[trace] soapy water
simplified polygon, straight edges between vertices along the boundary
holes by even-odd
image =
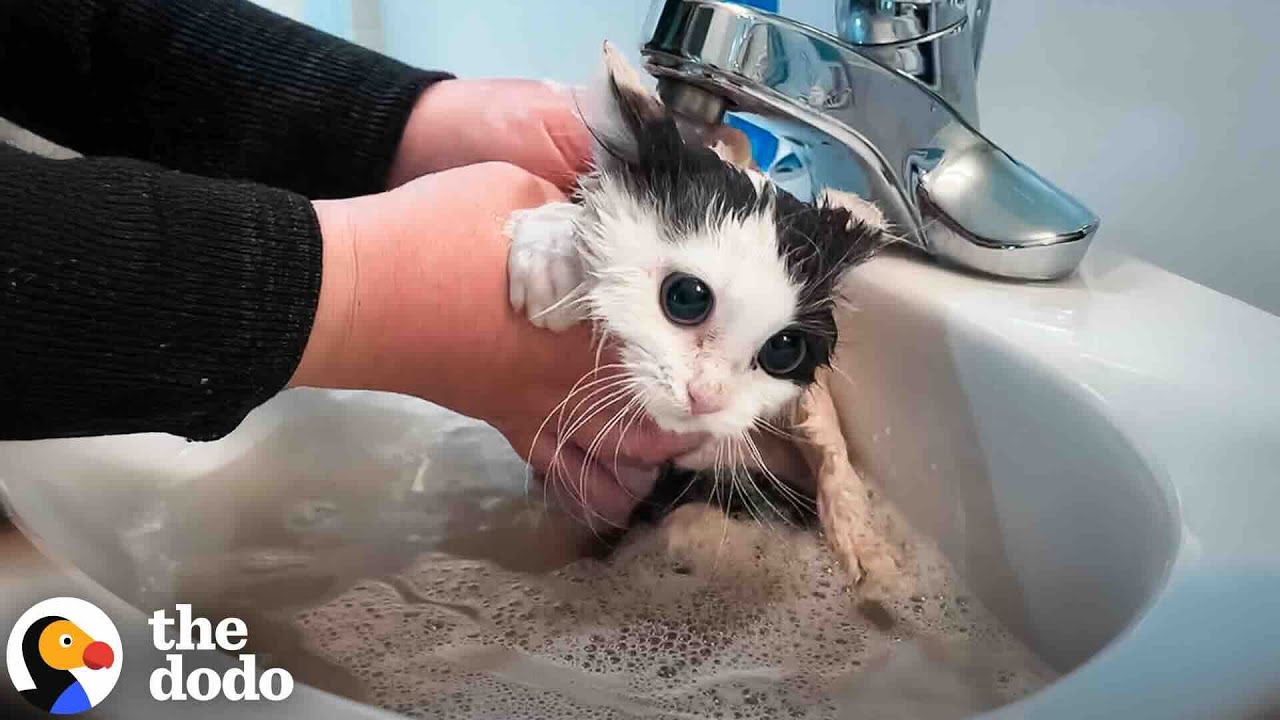
[[[880,611],[867,612],[820,537],[813,530],[730,519],[700,504],[681,507],[658,527],[637,526],[608,557],[583,557],[581,527],[550,515],[526,494],[524,466],[494,429],[420,401],[375,393],[291,391],[254,412],[228,440],[205,445],[147,439],[85,445],[83,461],[65,452],[68,462],[93,462],[94,479],[112,492],[128,562],[85,566],[111,569],[97,579],[141,609],[191,602],[203,617],[244,617],[261,664],[286,666],[299,682],[422,718],[724,717],[956,718],[1006,703],[1046,685],[1054,675],[966,591],[938,550],[875,498],[869,528],[904,549],[903,577]],[[85,473],[68,470],[40,486],[55,489],[58,477],[76,480],[56,498],[86,497]],[[75,507],[58,506],[62,517],[75,516]]]
[[[351,672],[363,686],[365,699],[387,709],[420,718],[648,718],[956,718],[1005,704],[1048,684],[1054,674],[962,589],[943,558],[922,537],[903,540],[907,562],[900,595],[868,607],[846,581],[821,539],[810,531],[729,519],[705,505],[684,505],[658,527],[640,527],[607,559],[582,559],[551,573],[529,574],[443,553],[425,553],[405,570],[383,579],[362,581],[332,601],[296,616],[311,651]],[[886,532],[890,510],[880,505],[870,521]]]

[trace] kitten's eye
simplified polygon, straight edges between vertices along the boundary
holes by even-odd
[[[59,642],[62,647],[71,647],[73,643],[72,637],[68,634],[64,634],[59,637]]]
[[[776,377],[783,376],[795,370],[805,358],[806,350],[806,344],[801,333],[785,330],[774,335],[767,340],[759,352],[757,358],[759,365],[769,374]]]
[[[669,320],[679,325],[698,325],[706,319],[714,306],[714,297],[710,288],[698,278],[691,275],[680,273],[673,273],[665,278],[661,286],[660,297],[664,312]]]

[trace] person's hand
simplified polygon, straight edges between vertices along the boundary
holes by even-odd
[[[312,333],[291,385],[381,390],[415,395],[493,424],[538,471],[549,471],[548,487],[597,530],[624,524],[635,503],[651,489],[655,465],[695,447],[702,438],[663,433],[633,409],[621,420],[615,420],[627,400],[605,354],[599,372],[589,327],[583,325],[558,334],[536,328],[510,308],[507,275],[508,240],[502,230],[510,212],[564,199],[556,186],[509,164],[487,163],[430,174],[387,193],[354,199],[315,202],[324,244],[322,289]]]
[[[436,82],[420,96],[409,118],[389,174],[389,187],[393,188],[425,174],[486,161],[503,161],[519,166],[567,191],[572,187],[578,175],[589,167],[591,139],[578,113],[577,104],[569,88],[547,82],[528,80],[458,80]]]

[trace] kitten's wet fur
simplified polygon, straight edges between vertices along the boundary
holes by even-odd
[[[852,216],[850,210],[821,201],[806,204],[768,181],[750,177],[747,170],[731,165],[709,148],[685,143],[672,114],[661,105],[635,99],[634,92],[619,85],[617,78],[610,76],[609,84],[623,121],[634,139],[634,154],[626,154],[608,146],[605,138],[598,139],[618,162],[614,171],[634,195],[654,204],[662,223],[658,237],[671,243],[693,234],[713,232],[731,219],[740,223],[752,215],[767,216],[777,228],[778,257],[793,278],[800,281],[799,299],[794,326],[805,329],[811,341],[804,372],[794,379],[803,386],[813,382],[815,368],[829,363],[838,338],[833,314],[837,285],[847,270],[869,259],[884,242],[884,230]]]
[[[882,217],[872,204],[843,193],[825,193],[816,202],[803,202],[779,188],[758,171],[726,163],[716,151],[684,140],[673,116],[611,48],[606,46],[606,83],[590,98],[597,106],[584,109],[584,119],[596,141],[595,170],[581,178],[575,203],[553,204],[512,220],[512,304],[536,323],[557,329],[587,318],[618,347],[627,375],[635,381],[645,411],[659,426],[672,430],[709,432],[716,442],[729,443],[758,430],[760,421],[778,421],[813,381],[816,368],[830,363],[839,337],[833,312],[847,271],[866,260],[887,241]],[[710,471],[721,455],[710,448],[678,460],[686,467],[665,470],[652,499],[637,511],[639,519],[672,507],[675,501],[728,499],[728,492],[716,493]],[[672,271],[696,275],[716,293],[715,315],[696,327],[682,327],[666,318],[660,306],[660,283]],[[770,375],[756,364],[761,345],[782,331],[802,334],[806,350],[802,365],[781,376]],[[724,409],[707,414],[694,412],[693,386],[723,392]],[[782,493],[759,479],[755,484],[761,493]],[[804,511],[781,496],[771,505]],[[741,452],[734,460],[750,463],[749,453]],[[577,281],[571,288],[564,277],[573,275]]]

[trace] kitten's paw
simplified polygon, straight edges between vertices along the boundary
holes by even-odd
[[[867,492],[859,477],[850,469],[836,482],[832,482],[836,473],[819,480],[818,513],[827,542],[863,598],[881,600],[895,599],[902,596],[905,580],[901,571],[906,561],[901,548],[895,546],[888,537],[893,523],[874,516]],[[830,458],[830,466],[840,467],[843,458]]]
[[[586,317],[585,309],[580,301],[584,272],[575,241],[575,221],[581,208],[571,203],[561,202],[512,213],[506,227],[506,233],[512,242],[508,260],[510,301],[516,312],[524,312],[532,324],[557,332],[565,330]]]
[[[900,600],[908,595],[907,589],[910,588],[909,578],[904,575],[903,568],[906,562],[901,549],[894,546],[883,537],[874,536],[860,539],[854,542],[852,553],[858,571],[850,574],[857,576],[855,583],[860,596],[865,599],[884,601]]]

